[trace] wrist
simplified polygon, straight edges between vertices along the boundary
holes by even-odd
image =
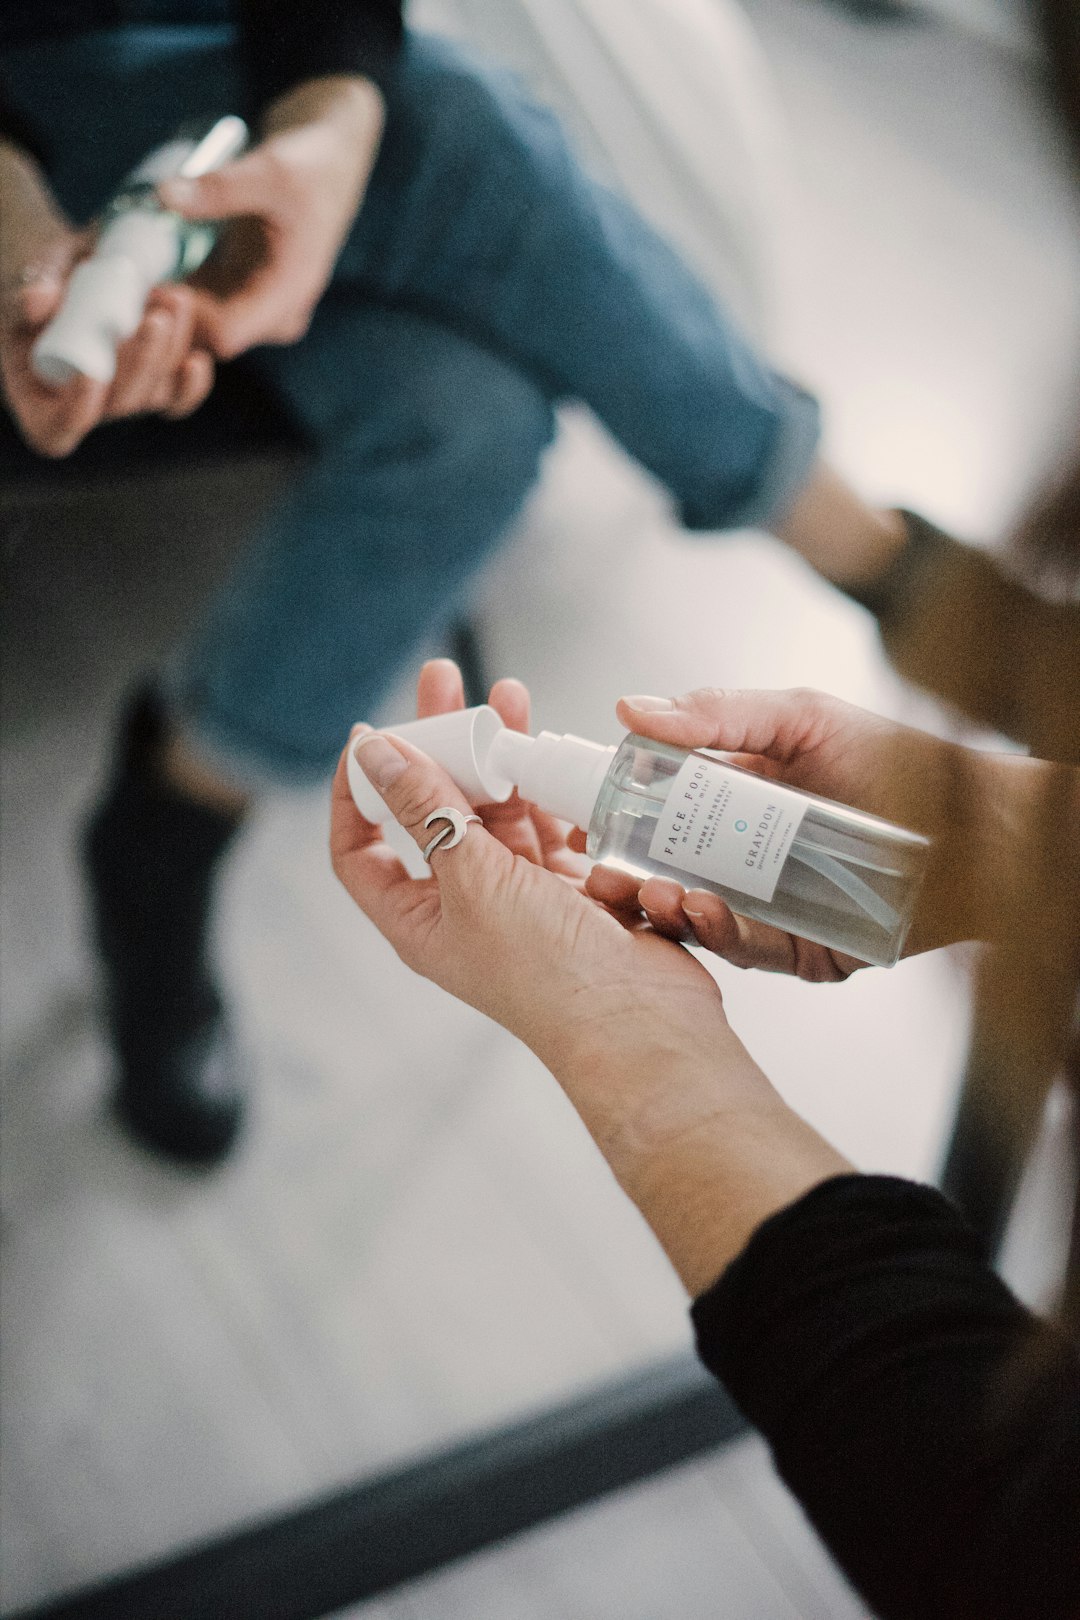
[[[824,1181],[851,1172],[853,1166],[774,1094],[769,1102],[731,1112],[650,1162],[635,1188],[627,1188],[693,1299],[711,1287],[735,1260],[760,1226]]]
[[[668,1161],[678,1145],[692,1143],[700,1130],[708,1134],[718,1120],[752,1112],[777,1098],[771,1084],[721,1015],[714,1024],[703,1026],[699,1019],[692,1030],[658,1029],[656,1019],[649,1020],[649,1030],[634,1031],[631,1020],[622,1019],[617,1035],[594,1026],[587,1039],[570,1039],[557,1056],[541,1053],[621,1184],[631,1194],[649,1175],[651,1166]]]
[[[559,1054],[541,1053],[596,1142],[623,1190],[639,1209],[690,1294],[695,1297],[722,1273],[761,1223],[823,1180],[851,1169],[847,1161],[785,1104],[718,1010],[714,1018],[702,1017],[699,1003],[695,1017],[658,1028],[656,1019],[644,1014],[636,1031],[633,1017],[619,1019],[617,1031],[594,1022],[590,1030],[571,1033]]]
[[[902,514],[894,510],[873,508],[863,501],[830,466],[819,462],[794,503],[774,529],[776,534],[822,576],[840,588],[860,594],[889,572],[907,545],[908,531]]]
[[[381,91],[373,81],[362,76],[341,74],[312,79],[292,87],[267,106],[261,122],[261,133],[266,138],[300,126],[328,121],[360,141],[380,132],[385,118],[385,102]]]

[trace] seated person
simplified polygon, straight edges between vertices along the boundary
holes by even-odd
[[[396,0],[298,6],[270,0],[126,7],[122,25],[93,0],[33,8],[0,18],[0,259],[0,380],[10,420],[37,454],[64,457],[108,420],[147,412],[183,418],[207,396],[219,364],[238,363],[293,424],[311,457],[251,542],[228,583],[125,718],[113,776],[88,830],[87,859],[119,1076],[117,1109],[140,1141],[179,1158],[208,1163],[229,1150],[244,1115],[244,1095],[206,945],[217,874],[252,799],[266,784],[317,781],[330,767],[350,718],[370,710],[413,646],[450,618],[479,566],[501,542],[536,477],[558,400],[581,399],[669,490],[687,527],[706,531],[794,522],[846,569],[869,573],[905,539],[899,518],[870,512],[816,465],[816,403],[757,357],[725,314],[623,200],[584,177],[550,116],[527,100],[513,81],[437,38],[404,32]],[[162,191],[171,208],[233,223],[200,284],[158,288],[110,386],[83,380],[50,389],[34,378],[29,354],[89,239],[84,225],[128,170],[187,117],[239,108],[258,128],[253,149],[217,173]]]

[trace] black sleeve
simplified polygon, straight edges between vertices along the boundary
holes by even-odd
[[[285,90],[310,78],[343,73],[362,75],[385,87],[403,38],[402,0],[308,0],[307,5],[294,0],[239,0],[238,7],[242,51],[251,107],[257,110]]]
[[[763,1225],[721,1279],[695,1302],[692,1312],[700,1356],[770,1443],[778,1471],[849,1578],[884,1620],[1073,1620],[1080,1615],[1080,1355],[1062,1335],[1027,1312],[981,1259],[977,1238],[938,1192],[889,1177],[845,1176],[826,1182]]]

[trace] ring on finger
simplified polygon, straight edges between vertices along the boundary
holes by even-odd
[[[450,849],[460,843],[464,837],[469,823],[480,823],[481,818],[474,814],[464,815],[454,807],[444,806],[433,811],[424,821],[425,829],[440,820],[448,823],[431,840],[423,851],[424,860],[429,860],[433,852],[438,848]]]

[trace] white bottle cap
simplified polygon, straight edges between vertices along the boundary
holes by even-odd
[[[472,805],[506,801],[513,790],[513,782],[492,765],[490,758],[493,740],[505,729],[502,720],[492,707],[484,705],[384,728],[393,734],[407,740],[442,765]],[[367,779],[351,749],[348,760],[348,777],[351,793],[359,811],[370,822],[379,823],[387,819],[389,813],[381,797]]]
[[[58,387],[81,375],[101,383],[110,383],[115,375],[117,347],[138,329],[151,288],[172,273],[178,260],[180,226],[174,216],[158,211],[133,211],[110,224],[103,233],[93,255],[73,270],[60,310],[39,336],[32,352],[33,370],[42,381]]]
[[[505,801],[516,785],[525,799],[557,817],[587,830],[597,797],[616,751],[615,746],[601,746],[577,737],[543,732],[534,738],[506,728],[495,710],[487,705],[386,728],[412,743],[444,767],[472,806]],[[348,783],[357,808],[367,820],[377,823],[387,819],[386,807],[350,750],[348,761]]]
[[[115,374],[117,349],[120,343],[136,329],[145,304],[146,288],[137,266],[131,260],[90,258],[73,270],[62,307],[40,335],[32,351],[33,370],[41,380],[58,387],[81,375],[101,383],[110,383]]]

